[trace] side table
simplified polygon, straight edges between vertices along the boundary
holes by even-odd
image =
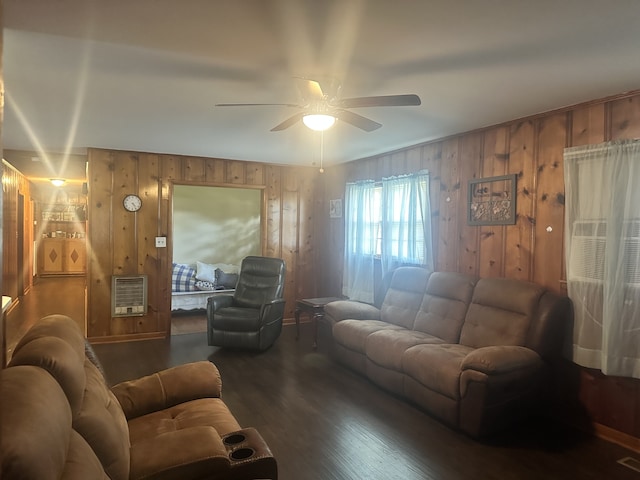
[[[299,336],[300,314],[302,311],[311,315],[313,327],[313,348],[317,348],[317,339],[318,321],[324,318],[324,306],[328,303],[342,299],[339,297],[321,297],[319,298],[309,298],[296,300],[295,309],[296,335],[296,340]]]

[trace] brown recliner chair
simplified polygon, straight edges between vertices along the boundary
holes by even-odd
[[[249,256],[243,259],[237,285],[233,295],[218,295],[209,298],[207,306],[207,332],[209,345],[263,351],[271,347],[281,333],[285,302],[283,298],[285,271],[285,264],[282,259],[269,257]]]
[[[246,480],[260,478],[277,479],[277,464],[267,445],[255,429],[241,427],[222,399],[220,373],[212,362],[202,361],[180,365],[140,378],[120,383],[109,388],[76,321],[61,315],[50,315],[37,322],[21,339],[7,368],[0,370],[0,477],[4,480],[108,480],[171,480]]]

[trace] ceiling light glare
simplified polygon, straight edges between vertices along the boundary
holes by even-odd
[[[66,181],[64,179],[56,178],[52,178],[54,179],[50,179],[51,183],[56,187],[60,187],[64,185],[65,185]]]
[[[303,123],[309,128],[315,131],[323,131],[331,128],[334,124],[337,119],[333,116],[325,114],[308,114],[303,117]]]

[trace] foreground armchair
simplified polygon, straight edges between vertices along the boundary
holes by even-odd
[[[217,369],[211,362],[203,361],[179,366],[109,388],[91,350],[74,320],[62,315],[52,315],[42,319],[28,331],[16,347],[9,366],[0,372],[0,476],[3,480],[136,479],[159,479],[204,480],[277,478],[276,461],[258,432],[251,428],[242,429],[221,398],[221,379]]]
[[[263,351],[271,347],[281,333],[285,302],[283,298],[284,289],[285,265],[283,259],[267,257],[249,256],[243,259],[237,285],[233,295],[218,295],[209,298],[207,308],[207,326],[208,344],[217,346],[249,349]]]

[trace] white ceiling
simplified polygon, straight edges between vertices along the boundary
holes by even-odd
[[[297,111],[287,107],[215,108],[216,102],[298,103],[295,76],[314,78],[336,77],[342,82],[342,97],[416,93],[423,99],[420,107],[359,108],[353,110],[384,125],[370,134],[342,122],[324,134],[324,161],[327,166],[582,102],[640,88],[640,2],[636,0],[395,0],[109,0],[4,0],[4,74],[6,94],[3,132],[5,149],[82,153],[87,146],[258,161],[282,164],[311,165],[319,162],[320,136],[300,124],[278,133],[269,130]]]

